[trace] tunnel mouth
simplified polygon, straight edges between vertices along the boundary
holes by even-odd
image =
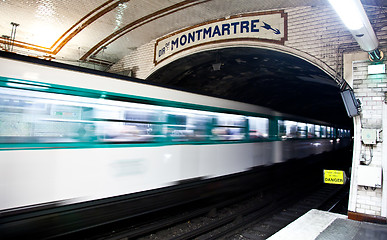
[[[227,47],[219,49],[204,51],[180,58],[160,68],[147,77],[146,81],[152,83],[185,91],[267,107],[285,113],[327,122],[347,127],[352,125],[351,119],[347,116],[345,108],[340,95],[340,89],[335,80],[319,67],[297,56],[271,49],[255,47]]]

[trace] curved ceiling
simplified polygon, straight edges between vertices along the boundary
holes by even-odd
[[[265,49],[245,47],[233,47],[197,53],[177,60],[159,69],[146,79],[150,82],[187,91],[268,107],[282,112],[346,126],[351,126],[351,119],[348,117],[340,95],[340,89],[334,80],[319,68],[297,57],[276,51]],[[214,63],[221,63],[220,70],[214,70]]]
[[[139,47],[153,40],[180,29],[211,20],[242,13],[284,9],[294,7],[327,5],[327,1],[315,0],[218,0],[86,0],[64,0],[60,1],[48,0],[37,0],[33,1],[21,0],[1,0],[0,5],[0,50],[10,50],[27,55],[47,58],[59,61],[66,61],[71,64],[77,64],[81,62],[91,62],[103,64],[110,66]],[[387,6],[386,2],[382,0],[362,0],[362,3],[377,6]],[[16,32],[12,32],[12,23],[16,23]],[[14,35],[14,41],[8,40]]]

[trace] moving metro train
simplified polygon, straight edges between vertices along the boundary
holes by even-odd
[[[11,235],[21,227],[28,232],[30,221],[21,216],[26,213],[33,213],[41,218],[36,220],[30,230],[55,222],[56,226],[63,221],[56,218],[64,212],[63,207],[78,211],[86,206],[101,209],[101,213],[133,208],[129,200],[159,193],[174,186],[181,186],[188,182],[203,182],[249,171],[258,166],[266,166],[333,150],[347,145],[350,131],[330,124],[289,115],[258,106],[165,88],[144,83],[139,80],[91,70],[81,70],[77,67],[1,52],[0,57],[0,231],[5,230]],[[192,197],[187,193],[169,200],[183,202]],[[157,207],[157,201],[151,201],[148,207]],[[82,215],[75,215],[78,219],[82,219]],[[62,227],[66,230],[68,222]],[[97,224],[97,219],[91,221]]]

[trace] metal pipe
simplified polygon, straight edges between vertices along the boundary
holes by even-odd
[[[11,22],[12,27],[11,36],[10,44],[11,46],[11,52],[13,51],[13,47],[15,39],[16,33],[16,28],[20,25],[17,23]]]

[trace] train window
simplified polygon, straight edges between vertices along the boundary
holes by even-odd
[[[327,137],[327,133],[326,128],[327,130],[326,126],[321,126],[321,138],[326,138]]]
[[[53,142],[71,142],[79,126],[86,121],[82,120],[82,107],[78,105],[69,105],[65,100],[68,96],[57,97],[52,94],[46,93],[40,93],[16,89],[0,88],[0,117],[1,121],[0,134],[0,142],[5,143],[20,143]]]
[[[315,129],[315,125],[313,124],[307,124],[307,135],[308,133],[307,137],[310,138],[315,138],[316,136]]]
[[[129,104],[126,106],[118,106],[110,105],[116,103],[109,101],[102,105],[96,105],[91,114],[91,118],[95,126],[95,135],[98,141],[105,142],[123,143],[126,142],[152,142],[165,137],[162,133],[162,124],[164,123],[164,119],[160,118],[157,109],[154,109],[147,105],[143,104]]]
[[[351,135],[351,131],[350,130],[346,130],[346,137],[350,137]]]
[[[281,138],[286,138],[286,128],[283,120],[278,120],[278,136]]]
[[[160,122],[154,107],[143,104],[136,104],[100,99],[94,99],[65,95],[4,88],[0,89],[1,96],[0,99],[0,120],[1,118],[0,142],[5,143],[28,143],[73,142],[135,142],[154,141],[156,136],[160,137]]]
[[[321,126],[319,125],[315,125],[315,136],[318,138],[322,137],[321,136]]]
[[[307,124],[303,123],[298,123],[297,133],[297,137],[302,138],[306,138],[307,136]]]
[[[161,124],[165,122],[165,119],[162,118],[163,115],[159,113],[160,112],[156,110],[140,109],[132,108],[130,109],[126,109],[125,114],[125,125],[126,131],[129,136],[136,137],[140,141],[154,141],[161,138],[166,137],[160,133],[162,133],[162,128]]]
[[[350,135],[350,131],[348,130],[342,129],[338,129],[337,134],[338,132],[338,137],[342,138],[343,137],[349,137]]]
[[[246,129],[246,120],[244,116],[228,114],[216,114],[214,120],[212,132],[212,139],[215,140],[241,140],[245,139]]]
[[[349,130],[343,130],[343,137],[350,137],[351,135],[351,131]]]
[[[332,130],[332,128],[331,127],[327,127],[327,138],[331,138],[333,133]]]
[[[203,141],[209,139],[210,135],[210,127],[212,118],[210,116],[206,115],[190,115],[188,119],[187,129],[193,131],[193,135],[191,139],[191,140],[198,141]]]
[[[248,117],[249,127],[249,135],[250,139],[257,139],[264,138],[268,138],[269,134],[269,121],[267,118],[255,117]]]
[[[298,123],[294,121],[285,120],[283,121],[281,120],[278,122],[279,126],[279,136],[284,139],[293,138],[297,138],[298,136]]]
[[[209,135],[207,130],[210,125],[211,117],[207,115],[194,113],[196,111],[183,110],[184,114],[178,113],[169,113],[168,116],[168,128],[167,126],[168,135],[172,141],[203,141],[208,139]]]
[[[229,114],[217,114],[216,117],[216,124],[220,126],[241,127],[245,127],[245,118],[244,116]]]
[[[174,114],[170,114],[169,113],[167,122],[168,124],[168,136],[170,136],[172,141],[188,141],[193,135],[193,131],[188,129],[187,126],[187,116],[183,115]]]

